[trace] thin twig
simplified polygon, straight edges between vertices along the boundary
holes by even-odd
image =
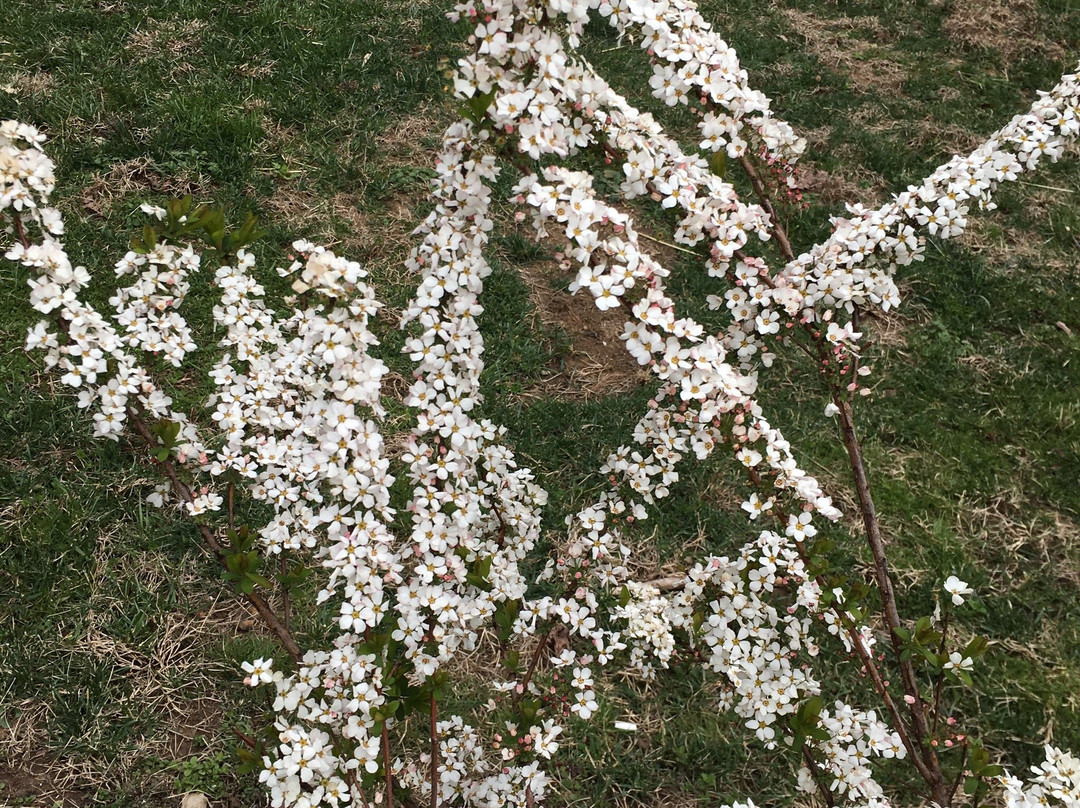
[[[838,406],[843,440],[848,453],[867,539],[874,559],[874,572],[882,603],[882,612],[900,672],[905,694],[911,697],[908,701],[913,727],[923,749],[923,759],[931,774],[931,778],[926,778],[934,800],[943,806],[949,805],[945,795],[946,787],[935,752],[926,742],[929,735],[929,727],[914,668],[910,660],[904,658],[903,642],[896,630],[902,626],[877,515],[870,489],[860,445],[855,431],[851,403],[836,395],[833,402]]]
[[[750,179],[760,203],[770,218],[771,228],[783,256],[788,263],[796,259],[784,228],[780,222],[773,204],[752,164],[745,154],[739,156],[739,162]]]
[[[553,629],[549,628],[541,638],[530,662],[529,667],[521,684],[521,689],[514,699],[514,703],[518,702],[522,699],[535,672],[540,657],[545,647]]]
[[[943,685],[945,677],[945,669],[943,667],[938,676],[935,684],[933,724],[931,738],[936,739],[937,735],[943,692]],[[944,616],[942,626],[942,635],[938,651],[938,657],[943,656],[946,645],[950,611],[947,605],[944,611]]]
[[[1066,193],[1077,193],[1076,189],[1070,189],[1025,181],[1017,180],[1018,184]]]
[[[287,631],[290,629],[291,598],[289,585],[286,582],[288,571],[287,560],[283,554],[280,559],[279,568],[282,578],[279,582],[282,590],[282,621]]]
[[[388,735],[387,721],[385,718],[382,722],[382,729],[381,734],[385,775],[387,808],[393,808],[394,800],[393,780],[391,764]]]
[[[288,630],[264,598],[255,592],[243,594],[250,604],[254,606],[265,624],[277,637],[294,662],[299,663],[303,655],[302,651]],[[176,468],[171,460],[156,461],[165,473],[180,499],[189,504],[194,499],[188,486],[180,479]],[[210,549],[221,564],[225,565],[226,552],[212,531],[205,524],[196,524],[206,546]],[[144,441],[151,447],[155,447],[159,444],[142,421],[137,412],[129,408],[128,417]]]
[[[430,702],[430,745],[431,767],[430,771],[431,791],[431,808],[438,808],[439,797],[438,788],[438,756],[439,748],[437,726],[437,704],[434,683],[432,683]]]
[[[968,740],[965,738],[962,743],[962,755],[958,771],[953,783],[949,792],[949,801],[951,802],[952,798],[955,794],[959,786],[964,774],[969,748]]]
[[[257,743],[255,739],[247,735],[234,726],[232,729],[233,733],[237,736],[244,745],[253,750],[257,748]]]
[[[638,230],[635,230],[635,234],[639,237],[684,253],[700,258],[702,257],[698,252],[682,246],[656,238]]]
[[[822,778],[824,773],[818,766],[813,757],[809,744],[804,743],[802,749],[804,760],[819,790],[822,794],[828,808],[835,808],[835,799],[831,790]]]

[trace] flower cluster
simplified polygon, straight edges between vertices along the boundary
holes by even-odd
[[[54,185],[54,165],[41,148],[45,138],[31,126],[8,120],[0,125],[0,215],[6,234],[16,239],[4,256],[38,274],[29,280],[31,306],[47,317],[31,328],[26,341],[27,350],[44,350],[46,366],[59,368],[62,383],[79,390],[78,403],[81,408],[97,407],[93,416],[95,436],[118,439],[131,408],[138,408],[153,418],[166,418],[181,425],[176,444],[184,457],[198,456],[204,449],[186,415],[172,410],[172,400],[156,386],[136,355],[124,348],[152,346],[172,359],[182,358],[191,347],[186,327],[175,311],[186,293],[186,273],[199,262],[192,254],[161,251],[146,261],[145,283],[120,292],[114,300],[118,307],[117,320],[130,336],[126,341],[112,321],[78,297],[92,278],[85,267],[73,265],[59,237],[65,232],[60,212],[48,205]],[[170,295],[161,294],[163,287],[175,287]],[[174,310],[166,316],[158,316],[165,307]],[[133,266],[127,259],[120,265]],[[31,234],[41,239],[34,243]]]
[[[1034,777],[1030,783],[1026,785],[1019,779],[1006,774],[1000,778],[1004,788],[1005,805],[1009,808],[1034,808],[1058,802],[1065,808],[1077,808],[1080,804],[1080,760],[1066,751],[1047,745],[1045,749],[1046,758],[1040,765],[1032,767]]]
[[[134,350],[141,350],[152,355],[160,355],[175,367],[180,367],[187,353],[195,348],[190,329],[178,310],[190,289],[189,274],[199,270],[200,258],[190,246],[182,249],[163,243],[145,255],[130,251],[116,266],[116,276],[135,275],[135,281],[131,286],[118,289],[109,302],[116,310],[116,322],[125,328],[127,345]]]
[[[718,709],[730,709],[766,749],[796,746],[802,791],[829,790],[831,804],[886,806],[871,761],[929,757],[909,739],[884,683],[877,687],[889,710],[865,710],[836,699],[827,710],[813,664],[826,644],[872,670],[876,639],[861,610],[816,572],[809,545],[822,524],[841,514],[766,415],[756,395],[777,348],[798,338],[835,386],[827,414],[838,414],[869,369],[858,362],[859,308],[897,306],[896,270],[923,257],[925,234],[949,239],[963,232],[972,209],[992,210],[996,186],[1061,155],[1065,140],[1080,134],[1080,78],[1072,74],[967,157],[957,157],[877,210],[853,206],[825,242],[796,257],[767,198],[745,203],[724,176],[718,157],[740,161],[760,189],[750,158],[773,169],[779,189],[794,192],[804,143],[749,83],[736,54],[684,0],[461,0],[450,16],[471,20],[473,52],[459,61],[453,86],[468,112],[444,132],[432,187],[433,210],[416,232],[420,242],[406,262],[417,287],[403,314],[404,350],[415,367],[403,402],[416,415],[401,451],[404,508],[392,507],[392,455],[383,436],[382,382],[388,373],[371,328],[381,306],[360,265],[317,245],[296,241],[289,312],[270,309],[251,254],[243,250],[213,273],[220,300],[212,312],[221,336],[206,420],[216,431],[206,441],[154,381],[155,359],[180,368],[196,343],[179,310],[204,260],[191,245],[164,240],[121,258],[115,273],[132,279],[111,298],[111,320],[80,300],[91,273],[72,265],[60,241],[64,223],[48,202],[54,171],[35,129],[11,122],[0,125],[0,218],[13,242],[6,256],[32,270],[30,303],[46,318],[27,337],[94,413],[95,433],[115,439],[131,421],[176,424],[159,435],[167,463],[179,463],[191,484],[160,487],[204,526],[224,522],[237,543],[233,496],[237,488],[270,516],[253,531],[261,556],[287,563],[317,560],[325,573],[318,596],[338,627],[329,648],[296,653],[291,671],[262,658],[244,665],[248,685],[274,687],[274,741],[263,750],[261,778],[276,808],[378,804],[397,785],[436,805],[533,806],[552,790],[542,764],[557,751],[570,726],[599,712],[604,668],[620,664],[649,679],[675,664],[698,660],[723,682]],[[479,328],[500,154],[521,171],[511,196],[529,209],[536,234],[564,241],[563,266],[603,312],[624,318],[622,339],[631,358],[654,375],[658,388],[627,444],[613,449],[599,469],[610,486],[566,518],[566,534],[546,534],[554,555],[537,560],[546,495],[504,442],[505,429],[481,417],[484,342]],[[708,461],[722,445],[748,483],[736,503],[753,527],[738,551],[689,562],[674,581],[636,580],[633,561],[634,530],[678,485],[683,460]],[[653,116],[633,107],[574,50],[593,13],[642,45],[652,63],[652,93],[668,105],[687,104],[697,112],[705,156],[685,152]],[[715,329],[681,312],[669,289],[670,270],[648,252],[625,202],[645,196],[678,213],[677,247],[696,252],[719,288],[703,302],[730,319]],[[437,712],[456,661],[482,647],[490,633],[499,636],[502,668],[481,718]],[[1080,804],[1077,761],[1050,747],[1032,785],[1003,777],[1008,805]],[[587,153],[617,165],[611,194],[572,160]],[[954,650],[940,659],[941,673],[966,676],[973,658]],[[954,575],[943,586],[954,605],[972,590]],[[397,711],[426,712],[421,733]],[[770,245],[780,250],[784,265],[770,269]]]

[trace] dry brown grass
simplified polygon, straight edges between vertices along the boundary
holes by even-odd
[[[5,707],[5,715],[15,717],[6,728],[0,729],[0,781],[9,785],[4,798],[36,793],[40,805],[83,805],[83,795],[116,789],[122,779],[149,760],[184,760],[198,754],[210,754],[194,741],[197,737],[214,738],[222,718],[218,679],[226,670],[208,661],[206,651],[229,637],[257,628],[251,615],[238,599],[221,590],[212,601],[200,604],[203,582],[193,557],[179,568],[160,552],[112,556],[110,549],[117,537],[103,534],[99,539],[91,570],[91,609],[82,625],[69,627],[77,633],[62,639],[61,657],[88,657],[107,666],[126,683],[124,701],[102,705],[98,715],[86,726],[87,737],[97,737],[132,704],[155,715],[157,730],[138,738],[131,747],[110,756],[67,753],[53,749],[46,728],[52,712],[49,702],[36,698]],[[175,610],[158,618],[158,628],[152,643],[136,647],[110,633],[111,619],[128,613],[128,606],[107,583],[119,579],[137,580],[140,585],[155,592],[176,583],[185,596]],[[144,790],[166,793],[172,790],[172,774],[160,771],[150,775]]]
[[[198,200],[208,196],[212,187],[210,181],[201,175],[196,177],[185,174],[167,176],[158,171],[149,157],[140,157],[117,163],[107,170],[95,173],[88,185],[84,187],[77,197],[84,212],[105,218],[111,214],[115,205],[129,195],[138,194],[160,196],[182,197],[190,194]]]
[[[877,17],[870,16],[825,18],[795,9],[786,8],[782,11],[794,31],[805,39],[807,48],[826,66],[849,76],[852,89],[857,93],[864,93],[871,90],[891,94],[899,92],[908,75],[907,69],[890,55],[881,45],[889,40],[889,32]]]
[[[954,4],[943,25],[944,32],[955,43],[964,49],[985,49],[999,52],[1005,64],[1013,62],[1023,52],[1033,47],[1036,42],[1050,58],[1059,59],[1064,58],[1066,50],[1047,36],[1050,32],[1045,25],[1040,24],[1038,10],[1033,0],[965,0]]]
[[[1030,229],[1009,224],[1002,216],[993,214],[969,217],[969,226],[963,237],[965,245],[974,252],[985,257],[988,265],[994,272],[1007,275],[1025,271],[1028,266],[1040,266],[1040,272],[1059,277],[1076,271],[1078,260],[1075,253],[1064,253],[1060,249],[1049,246],[1045,239]],[[1025,186],[1024,207],[1030,218],[1052,222],[1052,208],[1062,202],[1062,190],[1022,181]],[[1077,149],[1070,146],[1070,156],[1076,157]],[[1080,248],[1080,240],[1075,245]]]
[[[163,20],[148,18],[128,35],[126,50],[138,64],[156,58],[169,57],[171,70],[185,72],[192,70],[192,66],[184,60],[186,56],[194,58],[200,54],[201,31],[208,25],[205,20]]]
[[[9,78],[2,90],[15,95],[41,96],[48,93],[55,84],[53,76],[47,71],[39,69],[33,72],[17,74]]]
[[[846,203],[860,203],[874,207],[884,201],[886,188],[884,180],[880,175],[858,166],[849,172],[827,172],[819,170],[808,164],[799,168],[798,177],[799,187],[805,195],[812,198],[819,204],[840,208]]]
[[[1080,526],[1067,516],[1055,510],[1044,508],[1036,513],[1028,512],[1016,491],[1006,490],[986,500],[957,503],[955,530],[976,556],[987,559],[982,566],[989,574],[989,588],[1000,594],[1015,591],[1023,586],[1033,568],[1042,568],[1050,572],[1059,586],[1080,592],[1080,556],[1075,549],[1080,534]]]

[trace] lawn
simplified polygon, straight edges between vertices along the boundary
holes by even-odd
[[[426,214],[425,189],[441,128],[454,117],[442,65],[461,53],[466,30],[445,20],[446,0],[255,0],[224,5],[206,0],[67,0],[57,3],[5,0],[0,37],[0,116],[36,124],[49,136],[70,253],[99,277],[99,302],[106,301],[116,259],[141,221],[138,204],[186,194],[223,206],[234,220],[253,209],[269,231],[254,249],[263,268],[286,265],[291,240],[307,236],[364,263],[392,312],[409,298],[408,235]],[[967,728],[1017,771],[1039,760],[1044,741],[1080,750],[1080,173],[1075,148],[1060,162],[1001,190],[998,213],[980,217],[960,243],[937,243],[903,280],[904,306],[872,323],[877,382],[857,414],[877,503],[884,520],[903,614],[922,615],[944,575],[958,574],[979,592],[958,630],[993,640],[975,690],[950,689],[945,700]],[[249,731],[266,718],[267,701],[240,684],[239,662],[275,652],[274,642],[226,585],[189,524],[145,505],[155,476],[135,443],[96,442],[74,398],[21,345],[33,322],[24,269],[0,260],[0,749],[0,805],[175,806],[181,793],[202,790],[218,805],[262,805],[254,775],[236,774],[234,728]],[[1069,0],[771,0],[701,3],[780,114],[810,141],[803,177],[809,208],[786,212],[796,248],[819,241],[844,202],[881,202],[956,152],[971,150],[1080,59],[1080,9]],[[569,297],[551,249],[516,231],[510,205],[502,207],[485,297],[487,416],[509,427],[509,441],[550,492],[546,524],[556,525],[605,483],[596,470],[610,449],[626,441],[653,388],[618,345],[619,324],[600,317],[589,301]],[[561,805],[711,806],[748,795],[764,806],[796,803],[793,755],[762,753],[736,718],[718,712],[716,683],[692,666],[659,686],[613,680],[594,727],[565,749],[554,768]],[[777,363],[764,402],[803,460],[849,515],[835,531],[840,559],[861,575],[870,570],[840,442],[821,413],[826,399],[797,360]],[[730,462],[690,466],[657,526],[664,543],[640,550],[659,574],[694,554],[731,552],[748,535]],[[642,52],[594,24],[583,47],[597,67],[628,91],[649,74]],[[671,251],[675,287],[701,310],[707,285],[688,257]],[[636,91],[633,98],[686,135],[690,121]],[[820,677],[839,696],[860,692],[849,671],[824,669]],[[192,404],[209,389],[203,357],[184,378]],[[408,375],[398,336],[387,328],[385,356],[396,374]],[[208,322],[212,296],[205,287],[188,304]],[[607,731],[616,718],[638,723],[636,735]]]

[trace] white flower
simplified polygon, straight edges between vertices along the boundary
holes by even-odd
[[[945,670],[956,669],[965,671],[969,671],[973,669],[973,661],[970,657],[966,657],[958,652],[953,652],[949,654],[949,659],[944,665]]]
[[[242,667],[245,672],[249,674],[244,681],[252,687],[273,682],[274,680],[274,674],[272,669],[273,663],[273,659],[262,659],[260,658],[251,663],[243,662]]]
[[[166,216],[167,212],[164,208],[150,204],[145,203],[140,205],[140,210],[145,214],[153,216],[162,221]]]
[[[953,575],[948,578],[943,585],[946,592],[950,593],[953,605],[962,605],[965,601],[963,596],[971,594],[974,590],[969,587],[966,582],[960,580],[957,576]]]

